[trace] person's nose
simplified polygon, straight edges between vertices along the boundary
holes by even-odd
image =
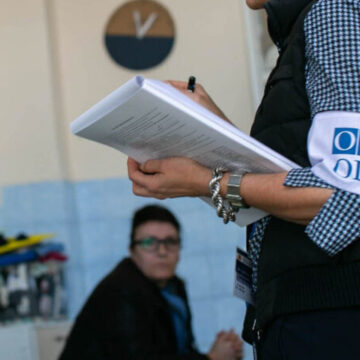
[[[163,243],[159,243],[158,246],[158,251],[157,249],[158,254],[163,256],[167,254],[167,248],[165,244]]]

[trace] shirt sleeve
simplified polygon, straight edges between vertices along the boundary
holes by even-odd
[[[300,187],[317,187],[334,189],[334,192],[318,213],[304,230],[311,240],[330,256],[336,255],[360,236],[360,216],[359,212],[360,196],[360,60],[358,52],[360,41],[360,0],[319,0],[310,10],[304,21],[305,45],[305,72],[306,88],[312,116],[312,122],[308,139],[308,153],[312,167],[290,171],[284,183],[285,186]]]
[[[337,188],[355,193],[360,194],[360,58],[359,54],[360,38],[360,0],[318,0],[312,7],[304,21],[305,51],[305,84],[310,106],[312,121],[308,136],[307,150],[313,173],[323,180]]]
[[[356,194],[335,188],[324,181],[312,173],[311,168],[305,168],[291,170],[288,174],[283,185],[291,187],[316,187],[334,189],[333,193],[318,213],[306,227],[305,232],[313,242],[330,256],[334,256],[349,245],[360,236],[360,196]]]
[[[360,112],[360,60],[359,56],[360,34],[360,0],[319,0],[314,4],[304,20],[305,50],[306,63],[305,67],[306,85],[312,117],[321,112],[336,111]]]
[[[319,0],[314,4],[304,20],[305,52],[305,84],[310,106],[312,121],[308,136],[307,150],[313,173],[326,182],[340,189],[355,193],[360,194],[360,58],[359,54],[360,38],[360,0]]]

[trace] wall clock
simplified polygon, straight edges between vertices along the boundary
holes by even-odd
[[[146,0],[135,0],[126,3],[115,11],[111,17],[106,27],[105,40],[106,49],[113,60],[118,64],[129,69],[136,70],[142,70],[151,68],[163,62],[173,48],[175,37],[175,30],[174,23],[168,11],[161,5],[154,1]]]

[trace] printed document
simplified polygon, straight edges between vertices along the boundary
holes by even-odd
[[[142,163],[149,159],[157,159],[169,157],[189,157],[210,168],[214,168],[220,166],[229,171],[244,170],[257,173],[273,173],[291,169],[299,166],[246,134],[200,105],[170,85],[160,81],[136,76],[111,93],[71,123],[71,131],[77,135],[113,147],[138,161]],[[266,213],[258,209],[240,209],[237,215],[236,223],[243,226],[262,218]],[[210,203],[210,199],[204,199]]]

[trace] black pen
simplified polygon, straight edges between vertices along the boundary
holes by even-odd
[[[195,91],[196,82],[196,78],[194,76],[190,76],[188,81],[187,90],[193,92]]]

